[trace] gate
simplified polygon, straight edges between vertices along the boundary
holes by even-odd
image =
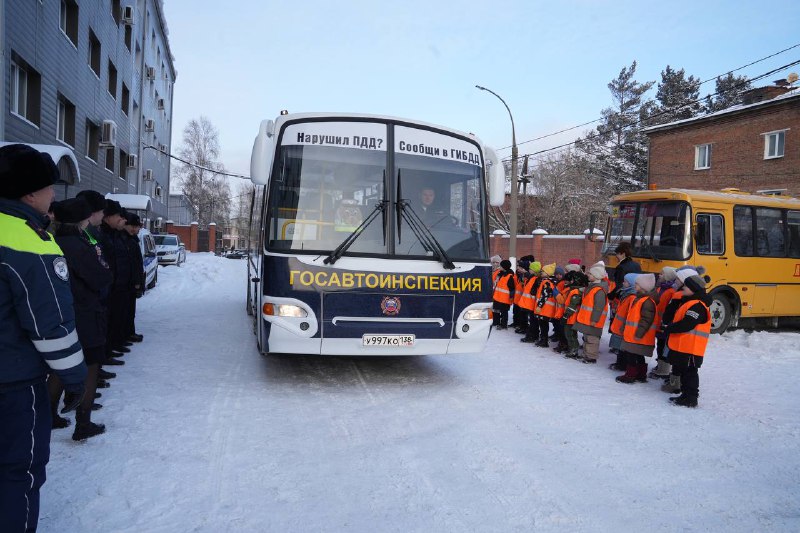
[[[198,230],[197,235],[198,235],[197,239],[197,252],[209,252],[209,230]]]

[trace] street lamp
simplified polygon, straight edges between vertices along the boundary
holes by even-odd
[[[518,157],[518,151],[516,142],[514,122],[513,117],[509,108],[505,101],[496,93],[489,89],[478,85],[474,86],[480,90],[489,92],[499,99],[507,109],[511,121],[512,129],[512,157],[510,202],[509,247],[509,259],[512,264],[512,270],[516,265],[516,250],[518,195],[517,173]]]

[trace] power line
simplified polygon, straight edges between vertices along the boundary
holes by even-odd
[[[705,80],[699,83],[698,87],[704,84],[726,75],[730,74],[759,63],[788,51],[798,47],[800,47],[800,43],[796,44],[774,53],[714,77]],[[518,146],[553,136],[580,128],[603,120],[602,117],[578,125],[567,128],[518,143],[517,146]],[[500,147],[499,150],[503,150],[511,148],[513,146]],[[747,80],[752,81],[758,78],[754,78],[753,80]]]
[[[188,161],[173,155],[155,146],[149,145],[144,145],[142,149],[152,149],[171,158],[198,169],[205,170],[219,175],[238,178],[250,180],[250,177],[238,174],[234,174],[221,171],[199,165]]]

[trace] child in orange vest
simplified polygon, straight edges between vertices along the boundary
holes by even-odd
[[[648,365],[645,358],[651,357],[654,349],[656,332],[660,324],[657,314],[657,309],[655,287],[655,276],[651,274],[641,274],[636,276],[634,284],[636,295],[627,308],[620,350],[626,357],[626,373],[616,378],[618,382],[629,384],[637,382],[647,382],[647,371]]]
[[[499,276],[494,290],[493,299],[493,306],[496,311],[493,322],[497,329],[507,329],[509,309],[514,297],[515,289],[514,273],[511,270],[511,262],[508,260],[501,260],[501,266],[502,270]]]
[[[584,334],[584,354],[583,363],[592,364],[596,363],[599,353],[599,343],[608,313],[608,302],[607,295],[608,285],[606,280],[607,272],[603,266],[596,264],[589,269],[588,276],[589,284],[584,293],[578,313],[574,329]]]
[[[705,291],[706,283],[705,279],[689,270],[678,270],[677,276],[682,285],[681,290],[683,295],[671,323],[664,328],[664,332],[667,336],[667,346],[669,350],[669,361],[672,365],[672,372],[680,377],[681,387],[681,396],[669,398],[675,405],[693,408],[697,406],[699,393],[699,379],[698,370],[702,364],[711,329],[711,318],[709,309],[710,299]]]
[[[616,312],[611,319],[609,347],[612,353],[616,353],[617,357],[616,362],[609,365],[609,369],[616,370],[625,371],[627,367],[626,355],[621,349],[626,318],[627,311],[631,304],[636,298],[635,279],[640,274],[634,273],[629,273],[624,276],[622,287],[617,293],[618,302]]]
[[[578,333],[574,328],[585,288],[588,284],[588,277],[578,268],[572,269],[565,274],[566,285],[565,304],[565,309],[561,320],[564,330],[564,334],[567,344],[567,350],[564,356],[568,358],[579,359],[579,348]]]
[[[536,305],[535,299],[539,285],[541,281],[539,274],[541,270],[541,263],[537,261],[531,261],[529,267],[530,277],[524,286],[520,304],[523,308],[527,310],[527,317],[528,321],[525,336],[519,341],[525,343],[534,343],[538,341],[539,337],[539,323],[538,318],[534,312]]]
[[[549,348],[549,327],[552,320],[556,314],[555,287],[552,277],[555,272],[556,264],[554,263],[543,266],[540,272],[541,281],[536,294],[535,312],[539,325],[539,338],[535,345],[541,347]]]
[[[666,266],[662,270],[659,276],[657,285],[658,301],[657,309],[659,317],[663,317],[667,306],[669,304],[676,292],[674,285],[676,278],[676,270],[672,267]],[[655,379],[669,379],[670,371],[670,366],[664,353],[665,345],[665,336],[663,333],[663,325],[660,326],[656,336],[657,367],[651,371],[648,377]]]

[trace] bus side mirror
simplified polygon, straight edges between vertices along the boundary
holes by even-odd
[[[253,149],[251,156],[250,173],[250,179],[256,185],[266,185],[268,181],[274,155],[274,121],[270,120],[263,120],[260,125],[259,132],[255,139]]]
[[[489,203],[493,206],[502,206],[505,200],[505,170],[501,161],[496,152],[491,148],[485,145],[484,150],[486,171],[489,193]]]

